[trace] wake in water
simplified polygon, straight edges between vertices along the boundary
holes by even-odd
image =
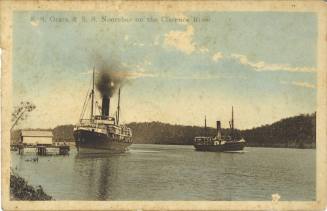
[[[249,151],[241,150],[239,151],[224,151],[224,153],[245,153]]]
[[[147,150],[133,149],[128,150],[132,153],[158,153],[161,151]]]

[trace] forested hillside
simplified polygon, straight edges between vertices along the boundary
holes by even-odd
[[[192,144],[194,136],[201,136],[205,135],[205,131],[203,127],[193,126],[172,125],[170,124],[158,122],[151,122],[135,123],[136,122],[126,125],[131,128],[133,132],[133,139],[134,143],[160,144]],[[215,128],[207,128],[207,135],[213,136],[217,133]],[[227,131],[223,130],[223,133]]]
[[[316,113],[308,115],[300,115],[283,119],[270,125],[266,125],[252,129],[237,131],[237,133],[243,137],[247,142],[247,146],[276,147],[287,147],[310,148],[314,148],[316,135],[315,133],[316,123]],[[160,122],[146,122],[138,123],[134,122],[126,125],[131,128],[133,132],[133,143],[152,144],[175,144],[188,145],[192,144],[194,136],[201,136],[205,135],[205,131],[203,127],[193,126],[174,125]],[[56,141],[74,141],[73,134],[73,125],[60,125],[53,129],[54,139]],[[213,137],[216,133],[216,128],[207,128],[207,134]],[[11,138],[17,140],[19,131],[14,131]],[[223,135],[229,133],[229,129],[223,129],[222,131]]]
[[[247,140],[249,146],[254,146],[277,147],[291,147],[308,148],[315,147],[316,133],[316,113],[313,114],[301,115],[283,119],[270,125],[266,125],[248,130],[241,131],[242,136]]]
[[[57,141],[74,141],[73,132],[74,125],[59,125],[53,129],[54,140]]]
[[[248,130],[237,130],[237,133],[247,141],[247,146],[278,147],[287,147],[310,148],[315,147],[315,143],[316,113],[309,115],[301,115],[283,119],[270,125],[266,125]],[[127,125],[133,130],[133,137],[134,143],[168,144],[192,144],[193,138],[196,136],[200,136],[205,134],[204,127],[188,126],[174,125],[157,122],[146,122],[144,123],[131,123]],[[212,128],[208,128],[207,133],[213,137],[216,133],[216,129]],[[223,128],[222,133],[223,135],[228,134],[229,130]]]

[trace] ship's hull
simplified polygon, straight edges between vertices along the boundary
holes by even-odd
[[[201,144],[194,144],[195,149],[199,151],[210,151],[215,152],[232,151],[238,151],[243,150],[245,146],[245,142],[229,142],[231,143],[225,142],[227,143],[219,145]]]
[[[124,152],[128,150],[128,146],[129,146],[133,143],[130,141],[124,140],[124,138],[118,136],[116,137],[110,137],[107,135],[103,133],[96,132],[88,130],[84,130],[82,129],[80,130],[75,130],[74,132],[74,136],[76,144],[77,149],[79,153],[92,153],[90,154],[97,153],[120,153]]]

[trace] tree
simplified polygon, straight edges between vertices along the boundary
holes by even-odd
[[[36,107],[33,103],[26,101],[22,101],[17,107],[16,105],[12,114],[12,120],[13,124],[12,125],[11,130],[17,125],[19,121],[24,120],[28,117],[28,113],[34,110]]]

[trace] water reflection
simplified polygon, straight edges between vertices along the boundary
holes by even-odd
[[[117,187],[118,180],[120,179],[119,170],[121,162],[120,161],[122,156],[125,156],[125,154],[77,154],[75,157],[75,169],[83,169],[83,173],[84,173],[87,180],[87,192],[91,195],[97,194],[97,200],[107,200],[111,198],[111,194]]]
[[[111,171],[110,167],[114,163],[110,163],[110,159],[106,158],[106,159],[101,160],[100,165],[100,172],[98,188],[98,195],[100,200],[104,200],[109,198],[110,189],[113,185],[112,186],[114,175],[111,174],[113,174],[113,171]]]

